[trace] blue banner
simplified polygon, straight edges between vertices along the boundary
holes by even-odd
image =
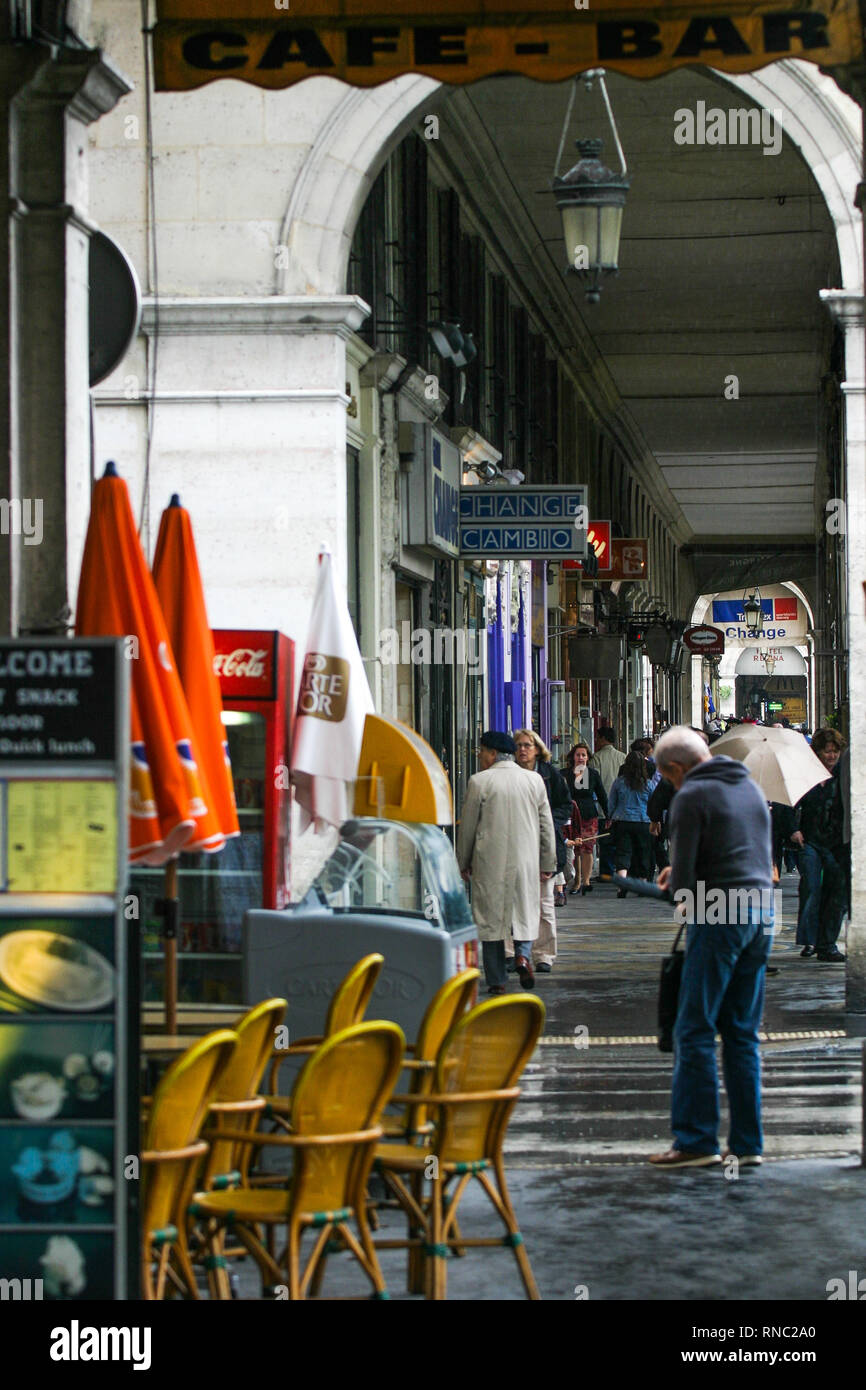
[[[712,620],[714,624],[737,623],[741,624],[745,623],[742,600],[714,600],[712,606]],[[772,621],[774,617],[772,599],[767,598],[761,600],[761,605],[764,616]]]

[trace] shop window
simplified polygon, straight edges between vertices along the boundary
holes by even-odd
[[[412,362],[426,362],[427,352],[427,154],[423,140],[412,134],[395,150],[375,181],[360,215],[350,253],[347,281],[348,292],[358,294],[370,304],[372,313],[358,333],[368,344],[399,353]]]
[[[528,465],[527,461],[528,419],[530,408],[529,340],[528,317],[525,308],[519,307],[512,310],[511,319],[512,324],[508,406],[508,429],[506,439],[505,457],[508,468],[517,468],[526,473]]]
[[[489,441],[504,454],[506,427],[506,396],[509,353],[509,322],[507,308],[507,289],[504,277],[493,274],[490,278],[491,320],[491,340],[486,376],[489,384],[488,397],[488,415],[485,433]]]

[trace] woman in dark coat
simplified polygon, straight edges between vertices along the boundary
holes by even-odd
[[[650,820],[647,807],[651,788],[646,759],[642,752],[630,752],[611,789],[608,806],[615,836],[616,870],[618,876],[624,877],[631,871],[635,877],[649,880],[652,876],[652,840],[650,834]],[[619,888],[617,897],[627,897],[627,889]]]
[[[580,741],[569,752],[564,776],[569,788],[573,804],[572,823],[572,840],[575,852],[575,880],[570,892],[584,894],[592,890],[591,878],[593,854],[599,827],[599,816],[606,822],[608,811],[607,798],[599,771],[588,766],[591,753],[587,743]]]
[[[846,908],[846,887],[844,863],[844,813],[839,784],[839,761],[845,746],[844,740],[834,728],[821,728],[813,736],[812,748],[831,775],[829,779],[815,786],[799,801],[795,810],[798,827],[788,838],[799,849],[800,873],[797,942],[802,946],[801,957],[808,958],[814,956],[821,961],[843,962],[846,958],[836,945]]]

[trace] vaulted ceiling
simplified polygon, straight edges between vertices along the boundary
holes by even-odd
[[[617,390],[622,408],[644,439],[696,551],[728,541],[742,542],[744,560],[763,537],[792,548],[792,558],[814,538],[816,469],[819,465],[822,379],[829,367],[831,324],[818,292],[840,282],[833,225],[819,188],[798,149],[785,137],[777,153],[764,153],[764,145],[679,145],[674,138],[681,110],[752,108],[741,91],[708,71],[695,69],[642,83],[609,73],[608,87],[632,181],[624,215],[619,276],[606,284],[599,306],[588,306],[576,276],[562,282]],[[536,251],[560,276],[565,259],[560,220],[549,187],[570,87],[505,76],[477,84],[448,98],[474,129],[486,130],[485,162],[498,194],[522,205],[535,233]],[[604,136],[606,161],[617,168],[601,96],[579,87],[561,173],[577,158],[572,141],[578,136]],[[766,124],[764,137],[771,148],[779,142]]]

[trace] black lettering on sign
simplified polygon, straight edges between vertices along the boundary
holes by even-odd
[[[826,47],[830,46],[826,29],[827,19],[823,14],[798,11],[791,11],[763,15],[764,46],[766,52],[791,52],[791,40],[795,37],[799,39],[803,50]]]
[[[436,27],[414,28],[415,62],[421,65],[459,65],[468,63],[465,45],[466,26],[450,28],[446,27]]]
[[[705,50],[721,51],[724,55],[748,55],[751,51],[731,20],[724,17],[704,17],[691,19],[684,36],[674,53],[674,57],[697,57]]]
[[[400,32],[398,26],[379,29],[349,28],[346,32],[346,66],[374,66],[375,53],[392,53],[397,51],[397,43],[389,41],[397,38]]]
[[[336,65],[313,29],[280,29],[275,33],[257,66],[259,70],[272,70],[280,68],[289,63],[303,62],[308,68],[331,68]]]
[[[214,31],[190,36],[183,43],[182,51],[185,61],[192,67],[204,70],[221,71],[243,67],[247,61],[247,54],[224,54],[221,58],[215,57],[213,50],[215,44],[223,48],[246,48],[246,40],[243,34],[225,31]]]
[[[630,22],[604,21],[597,23],[598,58],[602,60],[640,59],[654,56],[662,52],[662,43],[656,40],[660,27],[652,21],[639,21]]]

